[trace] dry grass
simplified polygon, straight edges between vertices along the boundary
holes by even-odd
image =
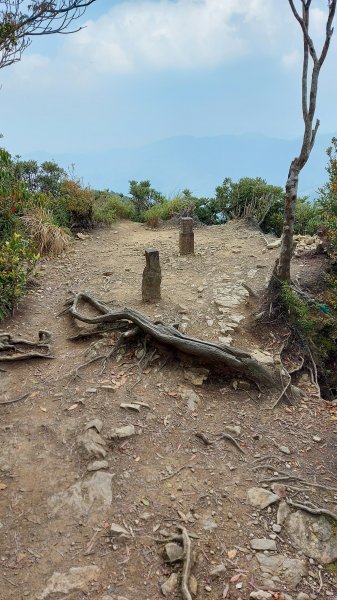
[[[57,255],[63,252],[70,244],[71,238],[63,229],[52,223],[52,219],[50,213],[45,208],[37,208],[22,217],[24,224],[29,231],[30,236],[35,243],[38,251],[42,255]]]

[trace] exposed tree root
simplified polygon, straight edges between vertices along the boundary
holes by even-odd
[[[27,393],[23,395],[23,396],[9,400],[3,401],[0,402],[0,405],[7,405],[15,403],[25,399],[30,396],[30,393]]]
[[[328,516],[332,518],[337,522],[337,514],[325,509],[317,507],[313,505],[312,507],[305,504],[297,503],[287,498],[287,502],[289,506],[302,510],[314,515],[323,515]]]
[[[195,357],[206,363],[216,364],[232,372],[243,374],[250,379],[264,384],[270,387],[275,385],[273,374],[262,364],[252,358],[250,354],[236,348],[221,344],[212,343],[183,335],[173,326],[160,323],[153,323],[140,313],[128,308],[114,310],[97,300],[88,293],[79,293],[74,297],[72,305],[68,309],[73,318],[92,325],[111,323],[119,321],[130,321],[146,335],[151,336],[156,343],[166,346],[171,346],[175,350]],[[78,307],[80,302],[84,303],[97,310],[99,314],[93,317],[88,316],[79,311]]]
[[[49,343],[51,336],[49,332],[42,330],[39,333],[39,341],[35,342],[21,338],[13,338],[10,333],[0,332],[0,362],[10,362],[21,361],[34,358],[50,359],[54,358],[50,353],[50,345]],[[34,351],[25,351],[31,349]],[[46,351],[42,353],[40,350]]]

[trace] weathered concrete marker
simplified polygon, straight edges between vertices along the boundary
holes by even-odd
[[[145,249],[146,265],[143,272],[142,285],[142,298],[144,302],[155,302],[161,298],[161,292],[160,288],[161,284],[161,270],[159,258],[159,251],[153,248]]]
[[[193,219],[189,217],[182,217],[181,220],[181,229],[179,235],[179,250],[181,255],[194,254],[194,238],[193,223]]]

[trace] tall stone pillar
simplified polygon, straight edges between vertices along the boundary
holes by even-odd
[[[193,223],[193,219],[189,217],[182,217],[181,220],[181,228],[179,236],[179,250],[181,255],[194,254],[194,238]]]
[[[159,258],[159,251],[150,247],[149,249],[145,249],[146,265],[143,272],[142,285],[142,300],[145,302],[155,302],[161,299],[161,292],[160,288],[161,284],[161,270]]]

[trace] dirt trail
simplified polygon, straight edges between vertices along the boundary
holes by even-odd
[[[278,250],[266,251],[266,243],[258,231],[239,223],[197,229],[195,257],[178,257],[178,230],[148,230],[140,224],[121,222],[113,230],[99,230],[76,242],[64,256],[42,265],[37,286],[27,296],[14,318],[3,325],[2,330],[36,339],[39,328],[51,331],[55,360],[6,366],[6,373],[0,373],[0,395],[2,401],[30,394],[25,400],[1,407],[0,499],[0,599],[15,600],[45,598],[155,600],[163,597],[159,587],[172,572],[181,573],[181,564],[165,565],[161,547],[155,540],[164,530],[171,536],[181,524],[198,537],[193,543],[195,554],[193,572],[198,582],[198,598],[222,599],[228,583],[229,598],[245,600],[260,585],[249,538],[275,537],[279,552],[305,560],[290,544],[286,534],[273,535],[277,507],[260,512],[247,503],[247,491],[269,472],[252,470],[264,455],[275,470],[288,470],[312,482],[316,478],[328,486],[337,487],[336,428],[327,404],[319,402],[307,377],[300,382],[308,395],[292,405],[269,411],[270,399],[251,384],[220,381],[213,375],[200,386],[192,384],[193,366],[170,359],[164,366],[159,359],[141,372],[138,364],[142,350],[130,351],[108,364],[103,374],[99,364],[90,366],[75,380],[73,370],[100,349],[98,344],[87,354],[92,339],[76,344],[66,339],[80,331],[61,310],[69,292],[88,291],[109,304],[136,308],[151,318],[171,322],[180,321],[189,334],[211,340],[232,338],[234,344],[245,349],[276,352],[281,342],[272,332],[259,339],[248,323],[253,301],[242,282],[257,292],[262,288]],[[103,439],[117,426],[135,425],[136,436],[108,443],[105,469],[88,472],[89,459],[77,443],[91,419],[101,419]],[[156,305],[142,305],[140,298],[144,247],[156,247],[160,252],[162,271],[162,301]],[[307,561],[311,574],[304,575],[295,592],[281,577],[277,586],[296,598],[300,589],[320,597],[319,569]],[[67,573],[72,568],[86,568],[72,573],[77,582],[53,594],[47,583],[54,572]],[[212,440],[226,429],[239,440],[244,454],[226,439],[208,446],[194,434],[202,432]],[[109,537],[110,523],[118,523],[131,533],[125,540]],[[322,570],[324,589],[334,597],[334,576]],[[120,403],[145,402],[138,413],[120,407]],[[210,576],[211,570],[222,562],[226,566],[217,578]],[[335,500],[326,491],[324,497],[332,511]],[[178,587],[168,596],[174,600],[182,597]],[[297,271],[306,270],[305,261],[298,261]],[[279,449],[286,446],[290,454]]]

